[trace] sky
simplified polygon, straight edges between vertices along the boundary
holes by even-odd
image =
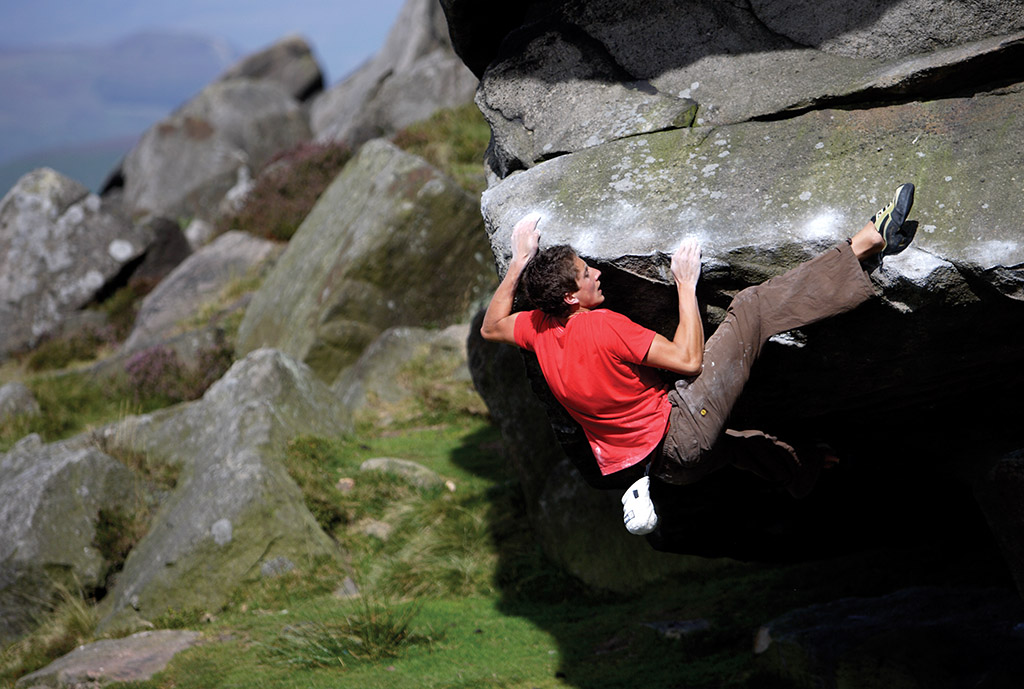
[[[225,39],[244,54],[266,47],[287,34],[298,33],[310,42],[330,85],[339,81],[382,47],[387,34],[405,0],[175,0],[168,2],[153,0],[0,0],[0,48],[21,48],[37,46],[69,45],[86,46],[104,44],[140,31],[155,29],[181,31]]]

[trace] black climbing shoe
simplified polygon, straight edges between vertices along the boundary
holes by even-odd
[[[872,217],[871,221],[882,236],[885,244],[879,256],[889,256],[898,254],[908,247],[913,237],[913,233],[904,232],[903,227],[913,203],[915,189],[913,184],[905,183],[897,188],[891,202]]]

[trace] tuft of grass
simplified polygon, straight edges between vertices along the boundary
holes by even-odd
[[[96,359],[103,347],[112,343],[114,339],[110,333],[105,333],[95,328],[84,328],[75,332],[46,339],[37,346],[26,358],[25,365],[28,370],[36,372],[63,369],[76,362],[87,362]]]
[[[457,108],[440,110],[428,119],[414,124],[396,133],[391,141],[398,147],[422,157],[454,179],[462,188],[473,194],[481,194],[487,187],[483,163],[484,155],[490,139],[490,127],[473,102]]]
[[[207,619],[207,613],[199,607],[187,607],[180,609],[169,609],[152,620],[154,627],[158,629],[195,629],[201,626]]]
[[[289,241],[318,199],[351,157],[351,150],[342,144],[307,142],[280,154],[271,160],[259,175],[241,210],[219,222],[217,228],[218,234],[234,229],[242,230],[271,240]]]
[[[59,583],[55,586],[57,597],[48,614],[42,617],[34,630],[24,637],[0,651],[0,686],[12,686],[17,678],[41,668],[84,643],[93,640],[98,617],[94,607],[86,600],[81,591]]]
[[[399,657],[406,646],[432,643],[430,636],[412,632],[412,622],[419,612],[419,605],[397,605],[390,602],[363,598],[352,605],[353,609],[341,612],[343,619],[328,621],[310,621],[287,625],[281,631],[277,639],[267,646],[268,655],[272,662],[307,668],[331,668],[344,667],[357,662],[371,663],[382,660]]]

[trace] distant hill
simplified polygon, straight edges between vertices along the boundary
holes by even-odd
[[[55,160],[50,166],[77,179],[71,169],[61,169],[58,164],[77,159],[80,166],[85,158],[109,159],[115,146],[130,141],[199,91],[240,57],[240,53],[223,41],[195,35],[154,32],[134,35],[106,46],[37,48],[18,50],[0,50],[0,91],[3,95],[0,118],[0,194],[27,170],[22,167],[41,158]],[[79,179],[92,188],[101,182]],[[114,164],[123,153],[114,154]]]

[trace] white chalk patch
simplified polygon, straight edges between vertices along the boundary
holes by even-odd
[[[1014,265],[1020,262],[1020,245],[1016,242],[1001,240],[978,241],[970,248],[970,253],[973,259],[983,267],[988,267],[996,265]]]
[[[811,198],[812,194],[810,191],[804,191],[799,195],[799,199],[803,201],[807,201]]]
[[[116,261],[123,263],[131,259],[134,253],[134,246],[129,242],[122,239],[115,239],[108,245],[108,254]]]
[[[835,233],[835,229],[839,224],[839,218],[836,212],[830,210],[818,215],[805,225],[801,234],[803,237],[814,239],[832,237]]]
[[[820,149],[824,148],[824,144],[823,142],[819,142],[815,144],[815,149]]]

